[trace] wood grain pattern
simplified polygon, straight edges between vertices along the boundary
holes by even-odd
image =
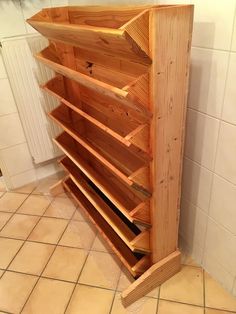
[[[188,85],[189,63],[193,15],[193,6],[178,6],[160,9],[153,9],[150,26],[150,47],[152,55],[160,56],[154,60],[151,73],[151,104],[154,115],[152,122],[152,131],[151,136],[152,150],[155,157],[152,164],[153,194],[151,205],[152,236],[152,261],[157,262],[164,258],[177,249],[179,217],[179,208],[181,173],[184,141],[183,134],[185,123],[187,96]]]

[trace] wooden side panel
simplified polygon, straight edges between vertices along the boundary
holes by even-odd
[[[151,205],[152,239],[152,261],[157,262],[164,258],[176,250],[177,246],[178,232],[180,190],[184,135],[188,83],[189,63],[189,58],[191,43],[191,39],[193,12],[193,6],[178,6],[174,7],[157,9],[152,9],[150,28],[150,48],[153,59],[153,63],[151,73],[151,103],[154,114],[152,127],[151,141],[153,145],[152,149],[154,158],[152,166],[153,180],[152,184],[154,191]]]
[[[131,304],[148,293],[168,279],[180,270],[180,252],[176,251],[171,254],[164,259],[157,263],[153,265],[140,277],[125,290],[122,294],[122,302],[125,307],[129,306]]]

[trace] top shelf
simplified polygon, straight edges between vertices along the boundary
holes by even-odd
[[[68,7],[44,9],[26,21],[30,24],[30,25],[50,40],[61,42],[77,47],[99,52],[107,55],[116,57],[145,65],[151,64],[151,60],[149,56],[149,47],[148,43],[149,31],[149,9],[152,6],[142,6],[140,7],[127,7],[123,10],[118,8],[110,7],[105,8],[97,7]]]

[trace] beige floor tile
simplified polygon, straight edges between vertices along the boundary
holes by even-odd
[[[14,188],[14,192],[29,194],[35,189],[37,185],[36,186],[36,182],[31,182],[33,183],[30,183],[19,188],[15,189]]]
[[[15,212],[21,205],[28,196],[29,195],[25,194],[6,192],[0,199],[0,211],[9,212]]]
[[[34,286],[37,280],[36,276],[21,274],[7,271],[0,280],[0,310],[18,314],[21,310],[26,300]]]
[[[0,238],[0,268],[5,269],[6,269],[9,264],[12,260],[24,242],[20,240],[8,239],[4,238]]]
[[[56,280],[47,279],[41,278],[37,284],[35,288],[23,310],[22,313],[26,314],[60,314],[64,313],[68,302],[74,287],[74,284],[69,283]]]
[[[113,253],[112,249],[110,247],[102,237],[98,234],[95,239],[91,248],[91,250],[105,252]]]
[[[164,299],[191,304],[202,306],[203,304],[203,276],[202,269],[200,268],[188,266],[183,266],[181,271],[164,283],[161,287],[160,292],[160,298]]]
[[[0,192],[0,198],[3,196],[5,192],[1,191]]]
[[[207,307],[224,310],[232,311],[236,312],[236,297],[234,297],[229,293],[217,282],[209,275],[205,272],[205,297],[206,307]]]
[[[85,313],[88,314],[109,314],[111,306],[113,300],[114,292],[110,290],[102,289],[88,286],[78,285],[77,286],[74,292],[66,313],[69,314]]]
[[[10,218],[12,215],[12,213],[10,213],[0,212],[0,229],[2,229],[2,228]]]
[[[123,291],[127,288],[128,288],[131,283],[135,281],[134,279],[125,268],[122,268],[122,269],[119,280],[117,290],[119,291]],[[145,296],[150,297],[158,298],[159,292],[159,287],[155,288],[152,291]]]
[[[90,249],[94,240],[96,235],[93,228],[92,229],[91,225],[86,222],[76,221],[71,221],[68,226],[59,243],[61,245],[80,248],[89,249]]]
[[[45,213],[44,212],[44,216],[54,217],[61,218],[70,219],[74,213],[76,208],[75,206],[69,198],[61,197],[56,197],[47,209]]]
[[[84,214],[82,210],[77,207],[75,212],[72,218],[72,220],[79,221],[89,221],[88,217]]]
[[[1,178],[0,176],[0,192],[5,192],[6,191],[6,187],[5,183],[2,176]]]
[[[89,254],[79,280],[80,283],[111,289],[115,289],[119,280],[120,270],[121,265],[119,264],[117,259],[114,258],[114,256],[108,253],[101,252],[97,252],[91,251]]]
[[[235,312],[223,311],[222,310],[210,309],[206,308],[205,310],[205,314],[232,314],[230,313],[235,314]]]
[[[4,271],[5,270],[0,270],[0,279],[2,275],[3,275]],[[1,312],[0,311],[0,313],[1,313]]]
[[[30,240],[35,241],[47,243],[56,244],[59,240],[66,227],[68,223],[68,221],[66,220],[54,218],[49,218],[43,217],[39,222],[36,227],[33,231],[29,238]]]
[[[52,256],[46,268],[43,273],[43,276],[58,279],[72,281],[76,282],[85,261],[87,254],[87,252],[81,249],[62,247],[58,246]]]
[[[21,206],[18,210],[17,213],[21,213],[35,215],[39,215],[39,216],[43,215],[46,209],[49,205],[51,201],[52,200],[45,196],[35,195],[30,195],[28,198]]]
[[[204,308],[202,307],[195,306],[182,304],[178,303],[161,300],[159,301],[158,310],[157,314],[204,314]]]
[[[54,249],[54,246],[45,244],[38,243],[26,242],[18,253],[17,255],[12,262],[8,269],[11,270],[24,273],[35,275],[40,275],[42,271],[49,259]]]
[[[33,190],[32,194],[49,194],[49,190],[51,186],[58,182],[58,180],[60,180],[62,176],[63,175],[59,173],[40,180],[36,183],[37,185],[37,187]]]
[[[18,214],[16,214],[12,216],[12,217],[5,226],[0,233],[0,236],[10,237],[18,239],[26,239],[40,218],[36,216],[30,216]]]
[[[157,299],[145,297],[140,299],[128,307],[129,308],[124,308],[121,302],[121,297],[119,293],[116,293],[115,299],[112,308],[111,314],[156,314],[157,304]]]

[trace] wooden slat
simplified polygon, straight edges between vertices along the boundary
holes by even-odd
[[[46,84],[43,87],[43,89],[51,94],[68,107],[98,127],[118,140],[125,145],[129,147],[131,144],[131,142],[136,146],[148,152],[146,137],[146,128],[149,129],[149,127],[145,124],[138,125],[136,122],[134,130],[130,131],[129,122],[127,118],[126,124],[124,124],[124,114],[121,116],[116,115],[114,112],[110,112],[109,116],[96,110],[96,107],[90,106],[90,104],[82,103],[82,108],[81,105],[82,96],[74,102],[77,105],[71,104],[73,103],[67,99],[70,98],[66,95],[64,85],[64,81],[62,76],[56,76]],[[77,106],[78,102],[80,103],[80,107]],[[145,140],[142,139],[145,137]],[[104,108],[105,114],[106,112]],[[121,129],[120,123],[122,127]],[[90,114],[86,113],[89,112]]]
[[[33,19],[28,19],[27,22],[44,36],[51,40],[60,42],[71,45],[76,47],[85,48],[89,50],[102,52],[110,55],[119,56],[119,58],[133,61],[147,65],[151,64],[150,58],[142,48],[146,45],[144,41],[139,45],[125,30],[102,27],[96,27],[88,25],[81,25],[62,23],[53,23],[46,21],[36,21],[36,15]]]
[[[86,136],[78,129],[78,125],[82,129],[82,123],[80,123],[75,127],[71,126],[71,122],[67,118],[66,114],[61,115],[56,109],[51,113],[49,115],[52,119],[58,123],[63,129],[79,143],[91,153],[100,161],[107,167],[116,175],[126,183],[131,186],[133,185],[137,189],[138,189],[144,193],[150,194],[146,185],[146,181],[149,181],[149,173],[144,171],[143,168],[146,162],[123,148],[120,146],[115,145],[114,141],[111,142],[104,134],[99,134],[98,130],[86,130]],[[141,167],[142,169],[140,173],[138,171]],[[131,174],[135,174],[133,178]],[[146,176],[146,180],[142,179]]]
[[[142,104],[131,95],[129,100],[129,93],[122,89],[103,82],[67,67],[62,65],[57,57],[56,52],[52,45],[49,46],[35,56],[38,60],[46,65],[56,72],[78,82],[78,83],[103,95],[111,98],[122,103],[125,106],[132,109],[137,111],[148,119],[152,118],[149,110]],[[119,76],[119,73],[116,74]]]
[[[149,235],[149,231],[143,231],[137,236],[109,206],[105,202],[93,189],[82,175],[75,165],[70,165],[72,164],[67,162],[67,158],[60,161],[62,165],[69,173],[69,176],[79,189],[90,202],[93,206],[113,229],[117,234],[124,242],[133,252],[146,253],[150,253],[149,244],[147,240],[147,232]],[[141,236],[142,233],[145,236]]]
[[[76,150],[70,147],[63,139],[59,137],[55,141],[58,146],[83,173],[90,179],[123,214],[127,219],[134,223],[141,224],[141,225],[150,226],[150,218],[148,208],[148,202],[140,199],[131,191],[129,187],[123,186],[119,180],[114,176],[103,169],[99,172],[102,167],[99,164],[97,168],[93,160],[92,164],[87,161],[81,156],[87,156],[89,154],[82,154],[82,147]]]
[[[70,178],[64,182],[64,185],[67,190],[72,196],[79,205],[84,212],[89,218],[97,228],[99,232],[109,245],[121,261],[131,274],[135,277],[141,273],[132,270],[132,267],[134,267],[138,261],[134,254],[132,252],[123,242],[116,234],[110,226],[101,216],[92,205],[79,190]]]

